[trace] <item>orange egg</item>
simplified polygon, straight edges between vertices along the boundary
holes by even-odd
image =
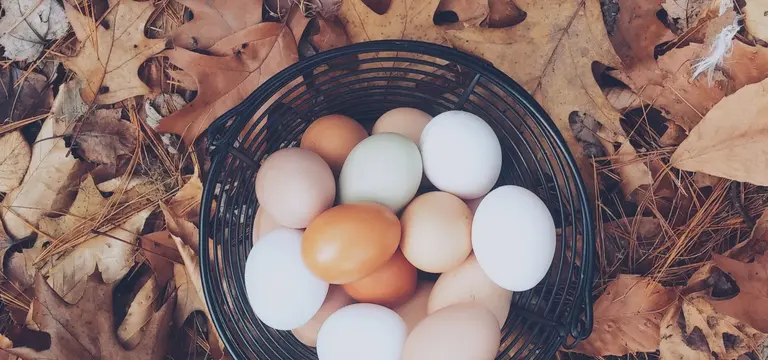
[[[305,264],[315,275],[327,282],[334,284],[344,284],[364,278],[386,263],[392,256],[398,247],[401,229],[399,221],[395,214],[385,206],[373,203],[358,203],[341,205],[325,211],[315,218],[305,230],[302,241],[302,256]]]
[[[356,281],[342,285],[342,287],[351,297],[360,302],[377,304],[389,307],[395,307],[407,301],[415,293],[417,282],[417,271],[415,267],[408,262],[401,252],[397,251],[386,264],[379,268],[370,275]]]
[[[328,163],[335,175],[338,175],[348,155],[355,146],[368,136],[367,131],[361,125],[351,118],[343,115],[334,114],[322,117],[313,122],[304,133],[301,138],[300,147],[310,150],[316,153]]]

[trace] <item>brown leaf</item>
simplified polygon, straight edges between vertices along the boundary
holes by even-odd
[[[29,347],[19,346],[25,343],[24,338],[11,338],[15,347],[5,349],[10,353],[24,358],[37,359],[79,360],[84,359],[109,359],[113,360],[164,359],[169,329],[167,325],[171,319],[176,300],[174,296],[170,297],[158,312],[153,315],[146,327],[144,338],[134,350],[126,350],[120,345],[114,329],[113,300],[113,285],[103,283],[96,274],[88,277],[83,298],[72,306],[59,297],[39,274],[35,280],[35,291],[36,297],[32,309],[32,321],[39,326],[39,330],[51,337],[47,346],[37,350]],[[35,332],[27,330],[27,335]]]
[[[35,262],[43,250],[45,246],[50,245],[50,240],[43,237],[37,239],[32,247],[12,254],[4,265],[3,270],[9,280],[18,286],[21,291],[29,288],[33,285],[37,269]]]
[[[31,150],[29,145],[24,138],[20,130],[16,130],[5,134],[0,135],[0,192],[7,193],[18,187],[23,179],[29,165],[31,158]]]
[[[343,26],[338,19],[327,19],[323,17],[316,17],[309,25],[310,36],[309,39],[313,46],[320,52],[329,50],[343,46],[350,45],[352,42]]]
[[[4,0],[0,2],[4,10],[4,15],[0,22],[0,44],[4,49],[4,56],[13,60],[22,61],[33,61],[41,54],[47,41],[56,40],[67,34],[68,26],[66,15],[60,4],[55,1],[21,0],[14,1]]]
[[[700,19],[708,13],[713,5],[719,5],[720,1],[704,0],[663,0],[662,5],[667,14],[670,21],[679,32],[684,32],[697,25]]]
[[[185,245],[186,245],[197,251],[199,242],[198,235],[199,235],[197,227],[192,223],[182,218],[177,214],[172,211],[164,204],[160,202],[160,206],[166,221],[166,225],[170,234],[181,239]]]
[[[768,143],[765,137],[768,124],[764,115],[768,109],[768,79],[759,83],[749,85],[720,101],[690,133],[688,137],[678,148],[670,159],[670,164],[680,169],[690,171],[698,171],[724,178],[761,185],[768,185]]]
[[[623,112],[641,107],[641,102],[638,96],[631,89],[624,87],[612,87],[603,90],[607,99],[619,112]]]
[[[764,41],[768,41],[768,23],[765,18],[765,14],[768,10],[768,1],[764,0],[749,0],[743,9],[745,26],[748,32],[754,36]]]
[[[40,230],[55,239],[57,239],[73,231],[77,227],[83,228],[93,226],[101,213],[107,205],[110,202],[102,196],[95,184],[93,179],[90,175],[86,175],[80,183],[76,198],[64,216],[49,218],[47,217],[40,220]]]
[[[194,100],[178,111],[161,120],[156,131],[179,134],[188,146],[192,144],[195,138],[204,131],[214,119],[239,103],[257,87],[279,71],[298,60],[296,41],[289,29],[277,23],[260,23],[222,40],[215,46],[209,49],[210,53],[222,56],[212,56],[200,54],[179,48],[165,51],[163,55],[168,57],[172,63],[182,68],[197,80],[199,92]],[[229,46],[237,44],[236,48]]]
[[[339,18],[345,26],[351,40],[355,43],[374,40],[393,39],[417,40],[445,45],[447,42],[439,28],[433,22],[434,14],[441,0],[428,0],[424,1],[412,0],[391,0],[389,7],[381,16],[360,0],[344,0],[339,11]]]
[[[180,0],[179,2],[191,10],[193,14],[193,19],[177,28],[172,36],[175,45],[187,49],[208,49],[221,39],[236,33],[251,26],[262,22],[262,0],[215,0],[211,1],[201,0]]]
[[[570,130],[569,117],[572,112],[583,112],[595,118],[609,135],[607,141],[624,143],[625,137],[619,121],[620,115],[607,100],[594,79],[592,68],[594,62],[618,68],[620,63],[607,37],[599,2],[595,0],[546,0],[526,0],[515,2],[528,13],[526,19],[516,26],[501,29],[469,28],[461,30],[446,30],[446,36],[454,47],[486,59],[518,82],[531,93],[555,121],[574,155],[589,190],[594,188],[593,168]]]
[[[441,0],[436,10],[436,14],[443,12],[452,12],[456,15],[459,26],[478,26],[487,19],[489,12],[489,2],[486,0]]]
[[[143,286],[139,290],[129,307],[125,317],[117,330],[117,339],[129,350],[134,349],[144,338],[146,327],[154,314],[154,306],[160,294],[160,290],[155,277],[151,276]]]
[[[493,28],[501,28],[513,26],[523,21],[527,14],[517,6],[514,0],[488,0],[489,10],[488,27]]]
[[[12,66],[0,72],[0,111],[0,124],[6,124],[16,122],[20,120],[38,115],[45,114],[50,106],[50,101],[52,98],[52,93],[49,88],[46,76],[33,72],[26,72]],[[0,22],[8,18],[5,16]]]
[[[653,352],[658,348],[660,340],[659,335],[659,326],[665,310],[676,298],[675,292],[647,278],[633,275],[621,275],[609,284],[604,293],[594,304],[594,329],[591,336],[573,350],[593,356],[622,355],[638,352]]]
[[[92,114],[76,124],[73,129],[65,134],[65,139],[69,139],[73,155],[77,158],[99,164],[116,165],[119,156],[133,155],[137,146],[137,132],[138,128],[129,122],[121,119],[121,109],[96,109]]]
[[[200,201],[202,196],[203,186],[199,176],[199,172],[197,166],[195,166],[195,170],[193,174],[185,177],[186,182],[168,203],[168,209],[174,214],[182,218],[192,222],[197,222],[199,219]]]
[[[764,306],[768,301],[768,256],[759,254],[753,263],[746,263],[718,254],[713,254],[713,262],[717,267],[731,276],[738,286],[739,294],[729,300],[714,300],[710,302],[718,312],[733,317],[762,332],[768,333],[768,310]]]
[[[717,312],[707,300],[705,295],[699,293],[688,296],[668,309],[661,323],[661,333],[660,358],[665,359],[693,360],[700,359],[716,359],[721,360],[736,359],[743,355],[756,351],[768,336],[733,318]]]
[[[625,141],[613,155],[613,162],[618,166],[617,171],[621,178],[621,187],[627,199],[634,198],[637,203],[642,202],[642,196],[633,196],[633,193],[640,188],[653,184],[653,176],[650,170],[638,156],[637,152],[629,141]]]
[[[667,129],[662,136],[659,141],[660,144],[664,146],[677,146],[684,141],[687,136],[686,130],[672,121],[667,121],[666,123]]]
[[[153,1],[109,0],[110,8],[100,23],[96,24],[91,17],[82,14],[68,2],[64,2],[67,15],[81,46],[76,56],[62,58],[64,65],[76,73],[81,80],[88,83],[80,90],[85,103],[111,104],[135,96],[148,94],[151,90],[138,77],[139,66],[145,61],[165,48],[165,39],[148,39],[144,34],[144,26],[154,10]]]
[[[162,285],[166,284],[173,276],[173,269],[174,265],[183,263],[174,241],[171,239],[169,231],[160,231],[141,236],[141,253],[147,261],[157,279],[157,282]]]

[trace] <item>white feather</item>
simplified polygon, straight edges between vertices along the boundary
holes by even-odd
[[[737,16],[732,24],[725,27],[715,38],[712,44],[708,55],[698,60],[693,66],[693,80],[703,73],[707,73],[708,83],[711,87],[715,70],[723,65],[724,59],[732,53],[732,40],[740,28],[739,22],[743,17]],[[725,2],[730,0],[722,0]]]

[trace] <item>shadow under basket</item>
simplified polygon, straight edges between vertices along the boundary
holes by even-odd
[[[261,163],[268,155],[282,148],[298,145],[303,132],[315,119],[330,114],[344,114],[358,121],[369,131],[377,118],[388,110],[399,107],[414,107],[433,115],[457,108],[473,113],[486,120],[496,133],[502,145],[503,161],[501,174],[496,186],[511,184],[522,186],[536,193],[548,205],[558,229],[557,248],[549,273],[535,289],[514,294],[505,326],[497,359],[551,359],[559,347],[571,347],[588,336],[592,327],[592,302],[590,296],[594,266],[595,239],[591,208],[586,190],[573,158],[555,125],[545,112],[522,87],[484,60],[443,46],[411,41],[388,40],[362,43],[327,51],[303,60],[276,74],[238,105],[217,119],[209,128],[211,163],[202,198],[200,233],[200,255],[203,289],[213,322],[228,350],[237,359],[318,359],[315,350],[302,344],[290,332],[274,330],[260,322],[249,306],[244,283],[244,266],[252,244],[253,220],[258,207],[254,182]]]

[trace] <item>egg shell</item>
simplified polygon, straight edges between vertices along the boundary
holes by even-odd
[[[317,344],[317,351],[319,360],[400,360],[406,336],[406,325],[397,313],[383,306],[372,304],[351,304],[337,311],[328,318],[320,329]]]
[[[343,307],[354,303],[354,301],[341,287],[333,285],[329,289],[327,296],[323,304],[317,313],[304,325],[291,331],[294,336],[305,345],[315,347],[317,343],[317,338],[320,328],[330,315]]]
[[[394,309],[403,319],[405,321],[409,334],[415,327],[415,326],[427,316],[428,299],[435,283],[431,281],[421,281],[417,286],[415,293],[407,302]]]
[[[481,202],[474,216],[472,227],[472,240],[473,250],[481,267],[491,280],[503,288],[513,291],[526,291],[536,286],[548,272],[554,257],[556,240],[555,224],[549,210],[536,194],[520,186],[508,185],[492,190]]]
[[[393,133],[383,133],[368,137],[357,145],[348,156],[340,174],[339,183],[340,203],[345,204],[364,202],[375,202],[386,206],[396,213],[406,206],[413,198],[418,190],[422,176],[422,170],[421,157],[417,145],[402,135]]]
[[[430,314],[451,305],[468,302],[473,302],[484,306],[492,312],[498,321],[499,328],[503,327],[509,312],[513,293],[495,284],[483,271],[474,255],[470,255],[459,267],[440,275],[429,297],[428,304],[428,313]]]
[[[449,111],[440,114],[433,118],[426,126],[420,139],[420,148],[422,155],[424,171],[430,182],[439,189],[453,194],[463,199],[474,199],[482,196],[492,189],[499,177],[502,164],[502,155],[500,143],[491,127],[481,118],[473,114],[462,111]]]
[[[381,205],[373,203],[339,205],[326,211],[318,216],[305,231],[302,246],[302,258],[312,272],[322,279],[333,284],[344,284],[364,278],[386,263],[396,251],[399,243],[401,229],[399,220],[392,211]]]
[[[501,336],[496,318],[488,309],[481,305],[472,303],[464,303],[449,306],[429,315],[417,325],[415,329],[408,336],[403,352],[402,360],[494,360],[497,354]]]
[[[276,222],[286,227],[298,229],[306,227],[313,218],[333,205],[336,193],[335,179],[329,167],[321,157],[309,150],[297,148],[284,148],[270,155],[261,166],[256,177],[256,195],[261,207],[270,214]]]
[[[253,311],[263,323],[277,330],[292,330],[305,324],[315,315],[322,305],[327,295],[329,284],[318,278],[309,271],[301,259],[301,231],[290,229],[278,229],[263,236],[252,248],[247,258],[244,272],[246,292]]]
[[[417,271],[415,267],[407,261],[400,251],[396,251],[392,257],[382,266],[377,269],[371,274],[359,280],[341,286],[351,297],[360,302],[377,304],[392,308],[401,304],[408,300],[415,293],[417,282]]]
[[[449,193],[437,191],[423,194],[414,199],[406,208],[401,217],[402,233],[400,247],[407,260],[420,270],[432,273],[440,273],[448,271],[461,264],[471,252],[472,247],[470,237],[471,233],[472,215],[466,204],[459,198]]]
[[[418,109],[406,107],[392,109],[386,112],[377,120],[372,129],[372,135],[389,132],[396,133],[405,136],[416,144],[420,143],[420,138],[423,130],[432,118],[432,116]]]
[[[279,224],[265,211],[261,208],[259,208],[256,213],[254,220],[253,230],[252,234],[254,243],[256,241],[264,235],[272,231],[284,227]]]
[[[354,147],[364,139],[368,137],[367,131],[357,122],[351,118],[343,115],[335,114],[331,114],[317,119],[307,128],[301,138],[300,147],[313,151],[321,157],[330,167],[334,174],[338,175],[347,157]]]

